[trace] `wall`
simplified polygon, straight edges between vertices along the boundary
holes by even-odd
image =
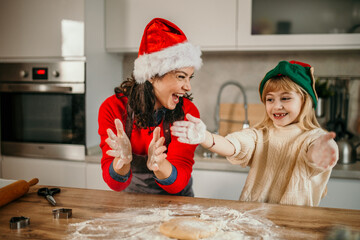
[[[194,103],[198,106],[202,118],[212,132],[215,128],[214,115],[217,95],[220,87],[224,82],[231,80],[237,81],[245,87],[248,97],[250,103],[260,103],[258,92],[258,85],[265,73],[274,67],[280,60],[296,60],[306,62],[312,65],[315,69],[315,75],[353,75],[360,76],[360,51],[318,51],[296,52],[285,52],[240,52],[218,53],[203,53],[203,60],[204,64],[200,71],[195,73],[195,77],[192,81],[192,91],[194,99]],[[360,106],[360,80],[354,81],[351,86],[350,116],[349,127],[351,131],[355,131],[357,127],[357,120],[360,116],[359,110]],[[237,89],[230,87],[226,87],[223,92],[221,102],[243,101]],[[123,80],[130,75],[133,69],[133,63],[136,56],[135,54],[124,55],[123,70]]]
[[[122,71],[122,55],[113,53],[106,53],[105,46],[104,0],[85,0],[85,44],[86,66],[86,143],[88,151],[97,150],[100,142],[100,138],[97,132],[98,130],[98,124],[97,120],[98,116],[98,109],[103,101],[114,93],[114,87],[118,86],[121,81]]]

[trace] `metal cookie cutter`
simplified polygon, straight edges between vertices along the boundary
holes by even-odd
[[[22,216],[20,217],[12,217],[10,220],[10,229],[18,229],[23,228],[29,225],[30,223],[30,218]]]
[[[64,218],[66,219],[71,217],[72,215],[72,209],[59,208],[61,209],[56,209],[52,210],[53,214],[55,219]]]

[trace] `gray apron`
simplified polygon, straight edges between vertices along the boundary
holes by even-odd
[[[159,187],[155,180],[155,175],[152,171],[147,168],[147,155],[138,155],[133,153],[133,159],[131,163],[132,179],[130,185],[123,191],[128,192],[144,193],[155,194],[170,195],[185,196],[189,196],[193,197],[194,195],[192,188],[192,176],[187,185],[183,190],[176,194],[171,194]],[[127,112],[127,117],[125,127],[125,131],[130,141],[132,132],[134,115],[132,111],[128,107]],[[164,116],[163,119],[163,132],[165,139],[165,145],[167,148],[170,142],[171,142],[170,125],[167,121],[166,123]]]

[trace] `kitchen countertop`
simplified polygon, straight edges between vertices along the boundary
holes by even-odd
[[[224,158],[220,157],[209,158],[205,158],[199,155],[195,155],[194,160],[195,160],[194,169],[199,170],[225,171],[238,172],[242,172],[246,173],[249,171],[249,167],[243,168],[238,165],[234,165],[229,162]],[[346,165],[342,164],[337,164],[332,171],[331,178],[357,179],[360,179],[360,160],[355,163]],[[86,156],[86,162],[91,163],[100,163],[101,159],[101,154],[98,153],[90,156]]]
[[[126,239],[167,239],[158,232],[159,225],[164,221],[172,218],[189,215],[198,216],[217,227],[218,232],[213,239],[233,239],[240,236],[259,236],[268,239],[321,239],[336,232],[345,231],[350,235],[360,234],[360,210],[355,210],[296,206],[272,204],[243,202],[226,200],[158,195],[135,194],[120,192],[62,187],[60,193],[54,196],[57,202],[56,208],[49,204],[45,198],[37,195],[37,189],[45,186],[33,186],[25,196],[0,208],[0,239],[112,239],[130,237]],[[9,220],[15,216],[24,216],[30,218],[30,225],[21,229],[10,229]],[[52,210],[58,208],[72,208],[72,217],[68,219],[54,219]]]
[[[243,168],[238,165],[234,165],[229,162],[224,158],[219,157],[211,158],[206,158],[195,156],[195,162],[194,169],[205,170],[231,171],[234,172],[248,172],[250,168],[249,167]],[[331,174],[331,178],[335,178],[356,179],[360,179],[360,160],[355,163],[351,164],[344,165],[346,164],[337,164],[333,169]]]

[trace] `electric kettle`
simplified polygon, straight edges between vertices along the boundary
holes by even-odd
[[[341,164],[351,164],[356,162],[357,153],[356,150],[359,145],[360,147],[360,144],[358,144],[354,146],[345,138],[343,138],[338,141],[337,140],[337,144],[339,149],[339,158],[338,163]]]

